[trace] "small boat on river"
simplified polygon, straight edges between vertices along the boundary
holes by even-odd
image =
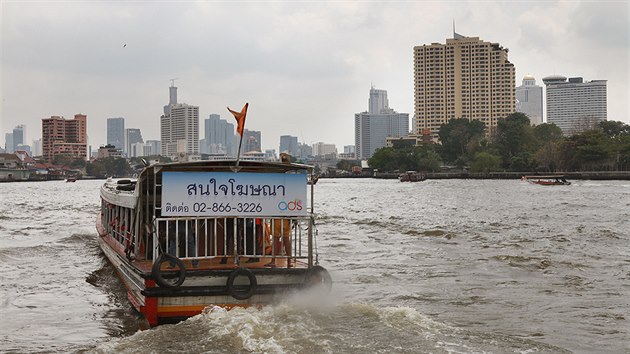
[[[326,269],[319,265],[313,208],[314,188],[309,181],[313,179],[313,167],[300,163],[237,161],[203,161],[153,164],[144,168],[135,179],[107,180],[100,189],[101,204],[96,223],[99,245],[127,289],[128,298],[135,309],[145,316],[150,326],[175,322],[200,313],[208,306],[235,307],[261,306],[281,300],[287,293],[315,286],[330,289],[332,281]]]
[[[400,174],[398,178],[400,182],[416,182],[423,181],[427,178],[424,174],[414,171],[407,171],[404,173]]]
[[[555,175],[539,176],[535,175],[533,176],[522,176],[521,179],[530,183],[535,184],[548,186],[551,185],[568,185],[572,184],[562,175]]]

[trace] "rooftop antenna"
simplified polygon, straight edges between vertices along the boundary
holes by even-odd
[[[466,37],[462,35],[457,33],[455,27],[455,21],[453,17],[453,38],[456,39],[462,39],[466,38]]]

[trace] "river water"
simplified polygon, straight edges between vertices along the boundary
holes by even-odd
[[[429,180],[417,183],[367,179],[321,179],[316,186],[317,237],[320,263],[331,272],[334,282],[332,294],[295,294],[284,303],[259,309],[207,309],[206,313],[177,324],[139,331],[139,320],[127,302],[125,292],[97,245],[94,221],[99,208],[98,187],[103,181],[0,183],[0,352],[17,353],[112,353],[543,353],[630,353],[630,181],[576,181],[570,186],[543,187],[516,180]]]

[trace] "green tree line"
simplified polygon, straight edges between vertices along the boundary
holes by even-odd
[[[546,123],[531,127],[529,118],[524,113],[514,113],[499,121],[492,134],[486,134],[485,126],[480,120],[454,119],[442,125],[439,132],[440,144],[425,144],[419,146],[396,148],[380,148],[368,161],[370,167],[385,171],[403,170],[438,171],[441,164],[455,166],[461,169],[468,167],[471,172],[518,171],[558,172],[563,171],[630,171],[630,126],[622,122],[614,121],[601,121],[593,128],[565,138],[558,126]]]

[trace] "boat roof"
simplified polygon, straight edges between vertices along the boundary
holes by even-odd
[[[285,173],[290,171],[311,172],[314,167],[309,165],[294,163],[273,162],[261,161],[248,161],[240,160],[237,167],[236,160],[224,160],[220,161],[208,160],[200,160],[202,161],[162,163],[159,163],[151,165],[145,168],[140,174],[144,174],[148,171],[155,170],[155,172],[163,171],[200,172],[198,171],[227,172],[266,172]]]
[[[537,179],[548,178],[563,178],[566,176],[562,175],[536,175],[532,176],[524,176],[522,177],[534,179],[539,178]]]

